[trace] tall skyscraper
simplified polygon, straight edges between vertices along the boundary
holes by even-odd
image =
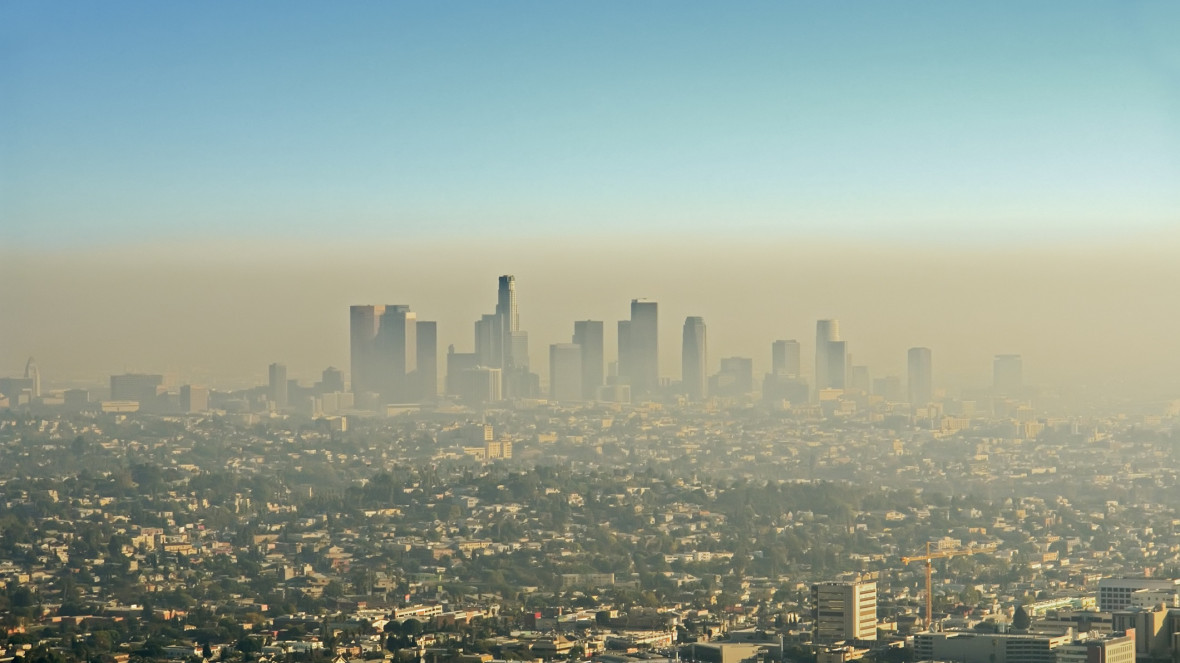
[[[381,317],[385,311],[385,306],[355,305],[350,307],[350,368],[351,390],[357,394],[379,392],[379,383],[376,365],[376,339]]]
[[[800,378],[801,367],[799,342],[795,340],[776,340],[772,346],[772,373],[790,378]]]
[[[907,362],[908,398],[911,405],[915,407],[924,407],[930,403],[933,397],[932,378],[932,354],[930,348],[916,347],[908,350]]]
[[[604,327],[602,321],[585,320],[575,322],[572,342],[581,346],[582,372],[582,392],[584,400],[592,400],[596,398],[598,388],[604,384]]]
[[[838,320],[819,320],[817,323],[815,359],[815,387],[817,391],[830,388],[843,388],[844,359],[844,350],[842,342],[838,351],[832,346],[840,341]],[[838,355],[839,368],[834,367]]]
[[[1023,390],[1023,371],[1021,355],[1015,354],[995,355],[993,366],[993,384],[996,395],[1003,396],[1018,396]]]
[[[287,368],[284,364],[272,363],[268,369],[269,378],[268,387],[268,400],[272,403],[275,410],[283,410],[287,408],[288,404],[288,393]]]
[[[32,396],[35,398],[40,398],[42,394],[41,391],[41,378],[39,370],[33,357],[29,357],[26,364],[23,377],[32,381]]]
[[[435,400],[438,396],[438,364],[437,323],[433,321],[418,321],[416,325],[416,386],[419,398],[427,402]]]
[[[618,322],[617,329],[618,357],[614,365],[613,375],[615,384],[631,384],[629,373],[634,362],[631,339],[631,320],[623,320]]]
[[[557,401],[579,401],[585,398],[582,389],[582,346],[574,343],[550,345],[550,399]]]
[[[830,643],[847,640],[877,640],[877,588],[875,582],[822,582],[811,586],[814,632],[813,641],[820,643]]]
[[[706,326],[702,317],[691,316],[686,318],[683,328],[682,353],[682,391],[690,400],[702,400],[707,394],[707,343]]]
[[[411,376],[416,369],[417,353],[417,318],[408,305],[386,305],[380,319],[375,342],[375,362],[377,371],[379,391],[384,403],[403,403],[416,400]]]
[[[512,352],[514,343],[513,334],[520,331],[518,307],[515,286],[515,277],[511,275],[501,275],[498,280],[497,303],[495,313],[499,321],[500,338],[503,345],[503,367],[510,368],[516,366],[528,366],[527,354],[523,357],[513,357]]]
[[[825,352],[828,358],[827,373],[826,373],[828,384],[826,388],[837,389],[845,389],[847,385],[847,376],[849,372],[848,357],[846,350],[846,342],[841,340],[836,340],[827,342]]]
[[[620,375],[626,378],[632,386],[632,393],[634,397],[651,396],[659,386],[658,317],[658,303],[636,299],[631,302],[631,323],[627,326],[626,357],[620,356]],[[623,337],[620,335],[620,350],[623,350]],[[619,325],[621,335],[623,326]]]
[[[520,330],[515,278],[512,274],[498,277],[497,302],[494,314],[484,315],[475,325],[475,354],[480,366],[501,369],[502,395],[506,398],[533,397],[537,395],[539,378],[529,371],[528,333]]]

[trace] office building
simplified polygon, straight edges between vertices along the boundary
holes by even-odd
[[[790,378],[801,378],[800,344],[795,340],[777,340],[772,345],[772,373]]]
[[[287,408],[288,404],[288,387],[287,368],[285,365],[277,363],[271,363],[268,368],[269,381],[268,382],[268,399],[274,410],[283,410]]]
[[[604,384],[604,326],[602,321],[585,320],[575,322],[572,342],[580,346],[582,362],[582,392],[584,400],[596,399],[598,388]]]
[[[734,398],[746,396],[753,392],[753,365],[752,358],[734,357],[720,359],[720,371],[709,379],[709,394],[716,396]]]
[[[628,373],[633,363],[631,337],[631,320],[623,320],[618,322],[617,329],[618,358],[613,367],[612,375],[615,384],[625,384],[630,385],[630,379]]]
[[[502,372],[500,368],[478,367],[463,370],[458,373],[454,377],[456,395],[466,404],[473,407],[496,402],[502,400]]]
[[[1136,641],[1138,634],[1133,630],[1119,634],[1110,634],[1088,633],[1070,643],[1057,647],[1055,651],[1055,663],[1136,663]]]
[[[407,305],[386,305],[380,318],[375,343],[375,357],[378,391],[384,404],[417,401],[412,376],[416,369],[417,353],[417,316]]]
[[[41,382],[41,378],[39,370],[33,357],[28,357],[24,371],[24,378],[31,380],[31,389],[33,398],[40,398],[42,395]]]
[[[418,321],[416,327],[416,386],[419,399],[426,402],[434,401],[438,396],[438,358],[437,335],[437,323],[433,321]]]
[[[817,320],[816,347],[815,387],[817,392],[827,389],[845,389],[846,357],[844,342],[840,340],[839,325],[837,320]]]
[[[632,396],[637,397],[649,397],[654,394],[659,385],[658,316],[658,303],[636,299],[631,301],[631,317],[624,336],[624,325],[620,323],[620,355],[619,374],[631,385]]]
[[[1013,354],[996,355],[993,364],[993,386],[995,394],[999,396],[1019,396],[1023,390],[1023,368],[1021,355]]]
[[[361,305],[350,306],[350,376],[352,392],[358,394],[379,392],[380,388],[377,370],[376,349],[376,340],[381,317],[385,311],[385,306]]]
[[[344,392],[345,388],[344,376],[341,370],[334,367],[328,367],[322,373],[321,381],[319,385],[319,391],[323,393]]]
[[[449,396],[459,396],[460,385],[458,376],[464,371],[476,368],[480,365],[477,353],[461,353],[455,352],[454,345],[449,345],[446,362],[446,376],[445,393]]]
[[[1180,592],[1180,579],[1146,578],[1101,578],[1098,585],[1098,610],[1111,612],[1133,608],[1133,599],[1135,594],[1141,590],[1152,590],[1160,592],[1173,593]]]
[[[932,375],[932,354],[930,348],[920,347],[908,349],[907,358],[907,368],[908,402],[915,407],[924,407],[933,400]]]
[[[139,404],[139,411],[156,411],[160,408],[159,397],[163,390],[164,379],[162,375],[152,374],[124,374],[110,377],[111,401],[118,401],[135,402]]]
[[[1034,634],[972,632],[923,632],[914,635],[914,658],[920,661],[954,661],[960,663],[1056,663],[1056,650],[1060,647],[1072,643],[1074,638],[1071,630],[1061,634],[1038,633]]]
[[[706,325],[702,317],[691,316],[686,318],[683,329],[682,352],[682,392],[691,400],[701,400],[705,398],[707,391],[707,346]]]
[[[811,592],[813,610],[814,640],[819,643],[830,643],[852,640],[875,640],[877,633],[877,584],[871,581],[825,582],[812,585]]]
[[[209,403],[209,392],[208,388],[202,386],[188,385],[184,385],[180,387],[179,398],[179,402],[180,410],[185,413],[194,413],[207,411]]]
[[[503,346],[503,367],[508,368],[519,366],[527,366],[528,362],[527,353],[527,342],[525,347],[526,351],[525,355],[513,354],[514,347],[513,334],[520,331],[518,306],[515,285],[515,277],[511,275],[501,275],[498,279],[497,303],[495,313],[499,326],[499,337]]]
[[[557,401],[579,401],[584,399],[582,368],[583,363],[582,346],[574,343],[550,345],[549,365],[550,371],[550,399]]]

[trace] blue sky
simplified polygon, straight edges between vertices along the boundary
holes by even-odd
[[[976,243],[1113,237],[1180,226],[1180,4],[1124,2],[767,2],[442,2],[263,3],[43,2],[0,2],[0,244],[37,249],[161,241],[285,239],[316,242],[676,232],[691,236],[845,238]]]

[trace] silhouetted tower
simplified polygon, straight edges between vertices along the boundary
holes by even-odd
[[[932,379],[932,354],[929,348],[921,347],[909,348],[907,359],[908,398],[911,405],[915,407],[923,407],[929,404],[933,398]]]

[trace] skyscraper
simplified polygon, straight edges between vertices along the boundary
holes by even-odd
[[[794,378],[800,377],[801,366],[800,355],[800,343],[795,340],[776,340],[772,346],[772,373],[785,377]]]
[[[498,280],[497,303],[495,313],[499,322],[500,337],[503,349],[503,366],[509,368],[519,365],[527,366],[527,355],[522,358],[512,356],[513,344],[513,334],[519,331],[519,317],[515,285],[515,277],[511,275],[501,275]]]
[[[690,400],[701,400],[706,396],[707,364],[707,345],[706,326],[702,317],[691,316],[686,318],[683,328],[682,353],[682,391]]]
[[[550,345],[550,399],[557,401],[579,401],[585,398],[582,389],[582,346],[574,343]]]
[[[836,389],[845,389],[847,385],[847,375],[849,371],[848,360],[846,349],[846,342],[841,340],[833,340],[826,344],[825,353],[828,359],[827,368],[827,388]]]
[[[350,307],[350,350],[351,390],[357,394],[368,393],[380,391],[376,369],[376,339],[381,317],[384,312],[385,306],[355,305]]]
[[[658,303],[636,299],[631,302],[631,323],[627,326],[626,357],[620,356],[620,375],[628,379],[632,387],[632,393],[634,397],[649,396],[655,392],[659,384],[658,319]],[[620,334],[620,351],[623,345],[623,338]],[[622,335],[622,324],[619,331]]]
[[[1018,396],[1023,390],[1023,372],[1021,355],[1015,354],[995,355],[993,366],[993,384],[996,395],[1003,396]]]
[[[437,323],[433,321],[418,321],[416,327],[416,388],[420,399],[424,401],[434,401],[438,396],[438,358],[437,335]]]
[[[406,305],[386,305],[380,319],[375,341],[375,361],[379,392],[385,404],[416,401],[411,376],[416,369],[417,351],[417,323],[416,314]]]
[[[907,359],[908,398],[911,405],[915,407],[924,407],[930,403],[933,397],[932,380],[932,354],[929,348],[921,347],[909,348]]]
[[[287,408],[288,402],[288,394],[287,367],[283,364],[273,363],[268,366],[269,379],[268,388],[268,400],[272,403],[275,410],[283,410]]]
[[[834,371],[835,357],[836,352],[831,346],[840,340],[838,320],[818,320],[817,324],[815,358],[815,375],[816,391],[831,388],[843,388],[844,354],[842,343],[839,351],[839,369]],[[839,386],[836,386],[837,376],[833,373],[839,373]]]
[[[602,321],[585,320],[575,322],[572,342],[581,346],[582,374],[582,393],[585,400],[595,400],[598,388],[604,384],[604,327]]]

